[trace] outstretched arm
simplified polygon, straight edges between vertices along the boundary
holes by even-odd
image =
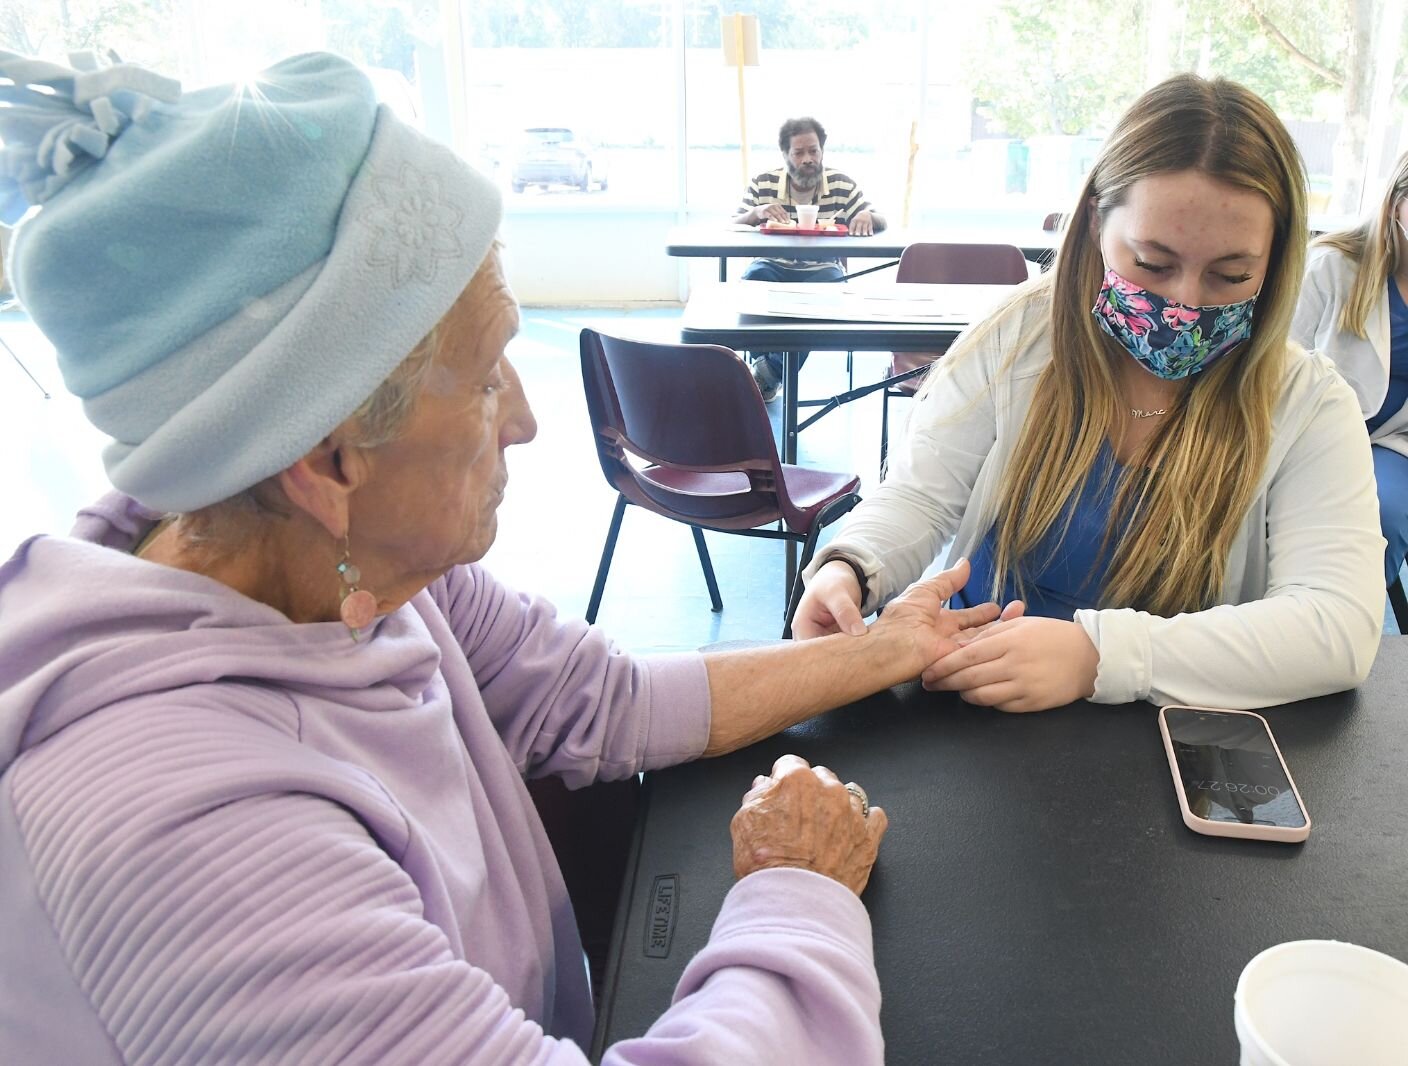
[[[968,580],[968,563],[962,562],[929,580],[918,582],[888,606],[880,619],[857,635],[845,633],[705,656],[713,710],[705,756],[720,755],[763,739],[810,717],[919,676],[926,667],[959,647],[954,639],[962,630],[996,620],[1000,611],[994,603],[961,610],[945,609],[942,604]]]

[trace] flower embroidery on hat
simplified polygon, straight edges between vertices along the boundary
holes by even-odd
[[[369,180],[377,202],[358,220],[372,230],[366,260],[373,266],[391,266],[394,289],[413,279],[429,282],[435,278],[440,260],[463,258],[464,250],[456,229],[464,217],[460,209],[442,199],[442,186],[438,176],[420,172],[408,163],[403,163],[398,177],[374,173]]]

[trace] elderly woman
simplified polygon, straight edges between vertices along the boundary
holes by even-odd
[[[245,84],[182,95],[172,83],[131,67],[74,71],[0,53],[0,196],[37,206],[16,231],[9,262],[19,297],[56,347],[66,382],[113,441],[104,458],[117,492],[83,513],[72,538],[34,537],[0,571],[0,1058],[7,1062],[581,1062],[594,1018],[572,907],[523,778],[553,774],[576,786],[734,749],[817,712],[918,674],[998,609],[940,610],[965,569],[916,587],[868,630],[732,654],[632,659],[584,624],[557,620],[548,604],[510,592],[473,563],[490,547],[506,482],[505,449],[533,438],[536,425],[505,349],[517,317],[493,244],[501,212],[496,191],[455,157],[377,108],[365,77],[332,55],[298,56]],[[859,899],[886,824],[883,812],[827,770],[788,756],[755,781],[732,825],[737,882],[669,1010],[644,1038],[608,1050],[610,1062],[879,1062],[882,1052],[868,922]]]

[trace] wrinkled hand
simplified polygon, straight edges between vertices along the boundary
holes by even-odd
[[[951,609],[942,605],[964,587],[970,575],[970,564],[962,558],[956,564],[929,579],[916,582],[888,604],[872,627],[872,633],[877,636],[901,632],[911,641],[921,670],[961,648],[960,640],[963,632],[995,622],[1000,616],[998,605],[990,602],[967,608]]]
[[[769,204],[754,206],[753,213],[758,225],[766,221],[787,222],[791,220],[786,208],[777,203],[767,203]]]
[[[1079,623],[1057,619],[1020,616],[1020,612],[965,636],[963,646],[933,663],[921,676],[925,689],[957,692],[966,702],[1012,712],[1031,712],[1061,706],[1093,694],[1100,654]]]
[[[888,631],[912,627],[916,650],[925,666],[956,648],[965,633],[999,619],[998,605],[990,603],[956,610],[943,607],[944,602],[964,587],[971,571],[966,559],[929,579],[916,582],[887,606],[874,627]],[[824,565],[812,579],[800,601],[793,622],[793,638],[806,639],[843,632],[857,637],[867,631],[860,613],[860,588],[854,572],[847,564],[835,560]]]
[[[757,777],[731,822],[734,874],[740,879],[757,870],[782,867],[802,867],[835,879],[859,895],[866,885],[889,820],[882,808],[871,805],[868,816],[862,816],[860,800],[851,794],[831,770],[820,766],[814,768],[796,755],[784,755],[775,762],[770,776]]]
[[[853,217],[847,229],[849,234],[855,236],[866,236],[873,235],[875,231],[874,218],[869,209],[858,213]]]

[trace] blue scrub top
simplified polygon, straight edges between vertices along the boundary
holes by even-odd
[[[1036,547],[1026,562],[1025,614],[1071,620],[1076,610],[1099,607],[1116,541],[1104,544],[1109,517],[1122,469],[1116,461],[1108,441],[1102,444],[1094,465],[1079,494]],[[954,606],[972,606],[989,601],[993,578],[996,531],[991,527],[970,560],[971,575],[964,589],[953,597]],[[1002,605],[1017,598],[1016,586],[1010,579],[1004,582],[998,601]],[[1063,538],[1061,532],[1067,514],[1072,518]]]
[[[1391,275],[1387,280],[1390,324],[1390,370],[1389,387],[1384,403],[1376,414],[1367,420],[1367,428],[1372,433],[1400,410],[1408,400],[1408,306],[1394,279]]]

